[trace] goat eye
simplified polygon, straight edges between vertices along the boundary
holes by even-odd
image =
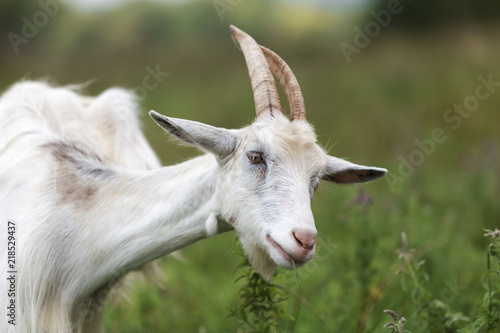
[[[259,152],[249,152],[247,155],[247,156],[249,160],[252,164],[258,164],[263,162],[263,158],[261,153]]]

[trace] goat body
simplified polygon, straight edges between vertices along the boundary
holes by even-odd
[[[16,315],[18,332],[63,332],[76,331],[101,320],[106,293],[121,276],[165,254],[206,236],[205,226],[194,223],[208,218],[211,209],[209,201],[213,193],[216,171],[215,162],[207,155],[176,166],[162,168],[140,130],[133,96],[124,90],[113,88],[94,99],[81,96],[67,88],[54,88],[39,82],[25,82],[14,85],[0,100],[0,220],[2,224],[2,242],[7,239],[7,220],[16,223],[17,311]],[[2,246],[1,267],[7,267],[6,246]],[[6,279],[1,279],[2,298],[7,294]],[[4,314],[0,318],[1,328],[8,318]]]
[[[140,129],[136,103],[132,94],[120,88],[109,89],[96,98],[84,97],[71,88],[57,88],[42,82],[19,82],[0,97],[0,234],[1,238],[0,267],[8,267],[8,252],[4,240],[15,241],[15,270],[13,279],[0,279],[1,306],[4,311],[13,299],[15,303],[14,327],[8,310],[0,315],[0,330],[7,331],[17,328],[18,332],[101,332],[105,304],[111,289],[125,274],[143,267],[155,259],[202,239],[235,228],[250,263],[269,281],[277,266],[288,268],[303,265],[314,256],[316,232],[310,204],[320,179],[340,183],[364,182],[384,176],[386,169],[361,166],[328,155],[317,145],[314,130],[307,122],[300,88],[287,64],[273,52],[260,46],[242,31],[232,26],[232,32],[242,47],[252,79],[257,118],[252,125],[236,130],[228,130],[192,121],[170,118],[151,111],[150,115],[158,125],[178,139],[203,150],[205,154],[177,165],[162,168]],[[290,102],[292,112],[291,121],[282,114],[272,73],[279,79]],[[13,280],[15,285],[14,296],[9,295]]]

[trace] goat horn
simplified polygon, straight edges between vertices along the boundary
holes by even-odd
[[[253,91],[256,110],[256,116],[258,117],[265,112],[269,111],[271,114],[276,111],[282,113],[279,97],[275,81],[270,69],[267,61],[259,46],[253,38],[241,30],[231,25],[230,28],[231,33],[237,41],[240,46],[245,58],[250,78]]]
[[[278,80],[289,102],[292,121],[297,119],[306,120],[306,113],[304,100],[298,81],[290,68],[282,58],[274,52],[266,47],[260,46],[261,49],[269,64],[271,70]]]

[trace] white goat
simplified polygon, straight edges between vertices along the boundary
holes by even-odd
[[[244,54],[253,87],[257,118],[252,125],[238,130],[218,128],[193,121],[169,118],[152,111],[150,115],[162,128],[177,138],[208,153],[177,165],[162,168],[140,130],[133,95],[115,87],[94,98],[83,97],[69,88],[55,88],[41,82],[23,82],[15,85],[0,98],[0,177],[1,269],[8,272],[7,240],[15,241],[15,270],[13,279],[0,278],[1,305],[0,331],[7,332],[17,328],[17,332],[102,332],[103,310],[111,288],[126,274],[191,243],[235,228],[249,260],[265,279],[270,280],[276,267],[293,268],[292,260],[299,267],[312,258],[315,250],[316,232],[310,202],[321,178],[338,183],[364,182],[384,176],[386,169],[356,165],[328,155],[317,145],[314,131],[305,118],[304,102],[296,79],[287,64],[273,52],[260,46],[240,29],[230,27]],[[290,103],[291,121],[282,114],[273,74],[277,77]],[[14,301],[14,316],[11,309],[5,310]]]

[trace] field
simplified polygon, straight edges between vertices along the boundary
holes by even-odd
[[[324,182],[312,202],[319,239],[315,259],[298,272],[301,287],[298,291],[294,272],[282,271],[276,282],[291,291],[286,310],[292,317],[298,299],[301,305],[294,332],[390,332],[382,326],[392,319],[382,311],[390,308],[408,320],[405,328],[413,332],[454,332],[450,325],[424,322],[418,317],[419,299],[415,292],[425,291],[426,297],[442,301],[441,318],[461,313],[473,322],[483,301],[482,273],[486,271],[487,247],[491,240],[484,237],[484,228],[493,229],[500,224],[500,66],[500,26],[466,24],[413,33],[384,29],[347,62],[339,46],[343,42],[353,44],[354,27],[365,24],[357,16],[266,1],[244,1],[219,14],[211,1],[175,5],[131,4],[119,10],[92,15],[75,12],[64,8],[26,44],[20,44],[16,54],[5,40],[0,57],[0,89],[22,78],[45,78],[58,84],[93,81],[85,90],[88,94],[97,94],[107,87],[118,85],[133,89],[139,94],[145,133],[164,164],[178,163],[199,153],[193,149],[176,147],[145,114],[150,108],[166,115],[200,121],[221,127],[236,128],[249,124],[255,117],[250,83],[242,55],[229,36],[228,24],[234,24],[250,33],[259,42],[277,52],[290,64],[303,89],[309,121],[315,126],[319,141],[331,154],[358,163],[388,168],[390,173],[383,179],[361,186],[333,186]],[[228,310],[235,307],[242,281],[235,283],[237,266],[240,261],[234,231],[192,245],[182,250],[179,258],[168,256],[159,260],[164,275],[157,286],[138,281],[125,297],[117,297],[107,308],[105,321],[107,332],[236,332],[239,324]],[[160,72],[154,89],[146,89],[143,82],[150,71]],[[402,233],[407,236],[408,248],[402,246]],[[16,32],[21,30],[22,22],[19,18]]]

